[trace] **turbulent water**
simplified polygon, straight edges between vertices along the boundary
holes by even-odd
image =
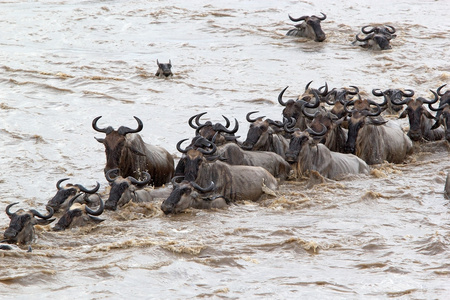
[[[89,188],[100,182],[102,192],[108,184],[103,174],[105,162],[104,147],[93,138],[105,136],[93,130],[90,122],[100,115],[99,127],[138,126],[132,116],[137,116],[145,123],[141,134],[146,142],[164,147],[178,159],[177,142],[195,134],[186,121],[194,114],[208,112],[202,119],[223,122],[222,115],[239,121],[241,140],[245,139],[248,126],[245,116],[250,110],[280,121],[282,107],[277,101],[278,93],[288,85],[286,99],[298,96],[310,80],[315,88],[327,82],[330,87],[358,86],[363,93],[370,95],[372,89],[412,88],[418,96],[431,98],[430,89],[435,90],[450,79],[448,1],[286,1],[169,1],[0,1],[0,72],[0,203],[3,208],[11,202],[20,202],[14,208],[34,208],[45,213],[45,204],[56,192],[55,182],[66,177]],[[449,205],[443,194],[445,179],[450,170],[449,143],[443,142],[415,143],[415,152],[402,164],[386,164],[372,166],[370,175],[348,177],[336,182],[314,177],[281,185],[275,198],[258,202],[241,202],[222,210],[191,210],[180,215],[165,216],[160,209],[161,200],[146,204],[131,204],[115,212],[107,211],[101,216],[107,220],[96,226],[53,232],[50,225],[36,227],[36,238],[29,253],[25,248],[0,252],[0,296],[6,298],[78,298],[93,299],[118,298],[165,299],[210,298],[239,299],[260,298],[283,299],[313,298],[327,299],[386,298],[445,299],[450,293],[450,234]],[[391,24],[397,28],[397,38],[391,41],[392,50],[370,51],[351,44],[361,27],[369,24]],[[284,36],[293,25],[288,16],[314,15],[327,14],[321,25],[328,37],[324,43]],[[161,62],[173,62],[173,79],[155,78],[157,59]],[[4,213],[0,220],[1,231],[7,228],[10,219]]]

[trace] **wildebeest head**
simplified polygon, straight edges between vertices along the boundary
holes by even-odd
[[[33,209],[27,211],[20,209],[14,213],[10,212],[10,208],[14,205],[18,204],[18,202],[10,204],[6,207],[6,213],[10,219],[10,223],[9,226],[4,233],[4,238],[6,242],[11,243],[26,244],[31,243],[34,239],[35,234],[34,231],[34,225],[46,225],[54,221],[54,218],[50,219],[53,215],[53,211],[51,207],[48,207],[47,209],[49,213],[47,215],[43,215],[37,211]],[[38,217],[39,219],[35,218]]]
[[[92,123],[93,130],[107,134],[105,138],[96,138],[97,141],[105,146],[106,160],[106,165],[104,169],[105,174],[112,169],[117,169],[119,166],[120,160],[122,153],[125,149],[125,138],[127,134],[140,132],[143,128],[143,123],[138,117],[134,116],[139,126],[135,129],[130,129],[129,127],[121,126],[116,130],[113,129],[113,127],[109,126],[105,128],[99,128],[97,125],[97,121],[102,117],[100,116],[94,119]],[[145,156],[145,154],[136,149],[129,149],[134,153],[141,156]]]
[[[430,105],[438,101],[438,96],[436,92],[430,91],[435,95],[435,99],[431,100],[428,100],[422,97],[418,97],[417,99],[407,98],[401,101],[392,103],[399,105],[403,105],[406,104],[406,108],[399,116],[399,118],[404,118],[408,116],[410,127],[408,132],[408,136],[414,141],[421,140],[423,136],[422,132],[423,120],[423,116],[434,120],[434,116],[424,107],[424,103]]]
[[[204,137],[208,140],[213,142],[219,146],[224,144],[230,141],[236,141],[237,138],[234,134],[239,130],[239,124],[236,118],[235,120],[235,125],[233,129],[229,129],[230,123],[229,119],[225,116],[221,116],[225,119],[226,123],[225,125],[219,123],[213,124],[210,120],[202,124],[200,121],[200,117],[206,114],[206,112],[204,112],[193,116],[189,119],[188,123],[190,127],[196,130],[196,136],[200,135]],[[195,125],[193,122],[195,118]]]
[[[56,183],[57,191],[54,197],[48,201],[47,206],[52,208],[54,212],[58,212],[61,208],[65,209],[72,198],[77,194],[81,192],[88,194],[93,194],[97,192],[100,186],[98,182],[95,188],[89,190],[80,184],[72,184],[68,183],[63,188],[61,185],[62,182],[67,180],[70,178],[61,179]]]
[[[213,143],[207,146],[212,148],[208,149],[205,149],[201,147],[195,147],[189,146],[185,149],[181,148],[181,144],[188,139],[183,139],[178,142],[176,146],[178,151],[184,154],[180,160],[179,164],[183,164],[180,170],[186,180],[191,181],[195,181],[197,177],[199,169],[204,160],[213,160],[218,157],[212,156],[216,151],[216,145]]]
[[[359,34],[356,35],[356,41],[362,42],[361,47],[368,48],[386,50],[392,48],[390,44],[390,40],[396,37],[395,32],[395,28],[389,25],[377,26],[372,26],[369,25],[362,27],[361,31],[367,35],[363,38],[359,37]],[[369,29],[367,28],[372,27]]]
[[[76,199],[82,195],[79,194],[71,200],[68,209],[61,217],[52,229],[55,231],[59,231],[64,230],[68,228],[72,228],[86,225],[90,223],[96,224],[105,220],[97,217],[103,213],[104,207],[104,203],[100,198],[100,205],[97,210],[93,210],[84,204],[75,203]]]
[[[372,92],[373,95],[378,97],[383,96],[387,99],[388,108],[389,108],[395,112],[397,112],[401,110],[402,109],[402,105],[397,105],[393,103],[398,103],[402,101],[403,97],[413,97],[414,95],[414,91],[409,89],[405,90],[395,89],[388,89],[384,91],[382,91],[379,89],[373,89]]]
[[[288,150],[286,153],[286,161],[291,164],[298,162],[299,156],[302,148],[310,144],[311,143],[315,144],[312,136],[320,137],[317,139],[319,139],[328,131],[325,125],[321,124],[321,130],[319,133],[311,128],[308,128],[304,131],[297,128],[291,130],[291,137]]]
[[[112,210],[116,210],[119,202],[123,196],[131,196],[126,194],[132,186],[142,187],[146,185],[151,181],[151,177],[149,173],[143,172],[147,179],[140,181],[131,176],[124,178],[122,176],[118,176],[113,179],[111,175],[117,172],[115,169],[112,169],[107,172],[105,176],[109,183],[110,183],[111,187],[108,199],[105,203],[105,209]]]
[[[305,21],[295,26],[298,31],[296,32],[292,30],[288,31],[287,35],[295,35],[309,38],[314,40],[318,42],[322,42],[327,38],[321,27],[321,21],[326,20],[326,15],[321,12],[322,18],[314,15],[310,16],[303,16],[298,18],[294,18],[289,15],[289,19],[294,22]]]
[[[305,93],[296,100],[291,99],[287,101],[283,101],[282,97],[284,93],[288,87],[287,87],[281,91],[278,97],[278,103],[285,107],[282,112],[283,117],[289,119],[294,118],[297,122],[297,126],[301,129],[306,129],[306,121],[302,112],[302,107],[307,108],[307,110],[314,110],[319,106],[321,101],[319,95],[324,96],[327,94],[328,90],[327,84],[323,87],[318,90],[309,88],[310,82],[305,86]],[[311,101],[314,96],[314,102]],[[323,88],[325,90],[320,91]]]
[[[348,137],[346,143],[344,147],[344,152],[349,153],[356,154],[356,143],[359,131],[366,123],[374,125],[381,125],[386,123],[386,121],[373,118],[380,115],[382,111],[380,105],[373,101],[369,100],[357,100],[347,102],[344,107],[350,117],[348,119]],[[349,105],[354,105],[354,109],[349,112],[348,108]],[[370,106],[372,105],[376,106],[376,110],[377,111],[373,112]]]
[[[164,77],[168,77],[173,76],[173,74],[171,70],[172,66],[170,58],[168,63],[159,63],[158,59],[157,62],[158,69],[155,75],[155,76]]]
[[[161,206],[161,210],[166,214],[174,214],[179,213],[185,210],[190,207],[199,208],[208,208],[212,206],[212,202],[218,198],[214,197],[215,198],[208,197],[208,193],[212,192],[216,186],[212,180],[210,186],[203,188],[201,187],[193,181],[184,180],[180,183],[176,183],[175,176],[173,181],[172,179],[174,188],[172,192],[168,198],[164,200]],[[223,203],[227,204],[226,199],[221,197]]]

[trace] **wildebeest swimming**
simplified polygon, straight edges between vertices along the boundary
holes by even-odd
[[[393,26],[389,25],[375,26],[368,25],[361,28],[362,33],[367,35],[363,38],[359,37],[359,34],[356,35],[356,40],[352,43],[356,44],[360,41],[359,45],[364,48],[368,48],[378,50],[387,50],[392,48],[390,44],[390,40],[395,38],[397,36],[394,34],[396,30]]]
[[[322,16],[320,17],[314,15],[310,16],[306,15],[298,18],[294,18],[289,15],[289,19],[294,22],[298,22],[303,21],[302,23],[295,25],[295,28],[289,30],[286,34],[288,36],[306,37],[307,38],[312,39],[318,42],[322,42],[327,38],[321,27],[321,21],[325,20],[327,16],[321,12]]]
[[[52,208],[55,213],[61,209],[63,210],[67,209],[69,204],[70,200],[80,193],[84,193],[85,197],[78,199],[87,203],[97,203],[100,196],[94,195],[99,189],[101,185],[97,182],[96,188],[90,189],[90,190],[79,184],[73,184],[67,183],[64,187],[60,185],[64,181],[69,180],[69,178],[64,178],[57,181],[56,185],[57,189],[55,196],[47,202],[47,206]]]
[[[318,143],[311,137],[314,135],[319,136],[323,136],[327,130],[323,124],[322,132],[317,132],[309,128],[304,131],[297,129],[292,130],[293,133],[290,142],[289,149],[286,154],[286,159],[293,167],[296,179],[308,175],[310,171],[317,171],[323,176],[331,179],[335,179],[344,175],[351,174],[369,174],[369,166],[363,160],[352,154],[347,154],[331,151],[323,143]]]
[[[221,161],[206,158],[216,151],[216,146],[212,144],[213,148],[208,150],[200,148],[195,149],[189,148],[185,151],[183,166],[181,175],[188,181],[193,181],[201,187],[209,186],[212,180],[215,184],[215,188],[214,192],[225,197],[232,201],[243,200],[258,201],[268,190],[275,191],[278,187],[278,183],[275,177],[262,167],[237,165],[230,165]]]
[[[367,100],[353,100],[345,104],[345,108],[350,116],[348,119],[348,137],[344,149],[345,153],[351,153],[355,154],[362,159],[368,164],[379,164],[385,161],[396,163],[402,163],[408,155],[412,153],[413,149],[411,140],[403,131],[399,124],[392,121],[387,121],[377,118],[381,113],[382,109],[378,104],[374,103],[378,110],[372,113]],[[350,110],[346,109],[350,105],[355,105],[354,109]]]
[[[127,177],[131,176],[137,179],[141,178],[143,172],[148,172],[152,180],[151,184],[157,187],[161,186],[166,183],[170,182],[174,172],[174,160],[170,153],[162,147],[151,145],[144,142],[142,138],[138,133],[143,129],[143,123],[138,117],[134,117],[139,125],[135,130],[121,125],[116,131],[110,126],[103,128],[98,128],[97,123],[101,116],[94,118],[92,125],[93,129],[106,134],[105,138],[96,138],[96,140],[105,145],[106,161],[106,165],[104,169],[105,174],[112,169],[119,169],[119,176]]]
[[[438,101],[438,94],[431,90],[434,95],[434,99],[429,100],[422,97],[419,97],[415,99],[411,98],[407,98],[397,102],[392,102],[397,105],[407,105],[403,112],[399,116],[399,118],[403,118],[408,117],[410,128],[409,126],[408,136],[414,141],[419,141],[423,139],[430,141],[440,140],[445,136],[445,131],[442,127],[434,128],[433,130],[433,126],[435,117],[428,111],[424,105],[427,104],[430,108],[430,106]]]
[[[173,76],[173,74],[171,70],[172,66],[170,58],[168,63],[159,63],[158,59],[157,62],[158,69],[154,76],[156,76],[164,78],[171,77]]]
[[[25,244],[29,244],[33,242],[35,238],[35,234],[34,225],[46,225],[54,221],[56,218],[51,218],[53,215],[53,209],[50,207],[47,208],[49,214],[44,215],[34,209],[26,211],[24,209],[20,209],[14,213],[10,211],[10,208],[19,203],[17,202],[10,204],[6,207],[5,211],[10,219],[9,227],[5,230],[4,235],[4,242],[10,243]]]
[[[78,194],[76,197],[72,198],[69,204],[67,209],[52,229],[55,231],[61,231],[66,229],[89,225],[90,224],[94,225],[104,221],[105,220],[97,217],[102,214],[104,210],[104,204],[102,200],[99,201],[100,204],[97,210],[90,209],[87,205],[78,203],[75,202],[78,197],[82,196],[82,194]]]
[[[184,180],[179,183],[176,182],[176,177],[174,177],[173,184],[174,188],[169,197],[162,202],[161,209],[165,214],[174,214],[179,213],[191,207],[196,209],[200,209],[223,208],[229,205],[230,201],[221,195],[215,195],[210,193],[215,189],[215,185],[213,181],[208,187],[201,187],[193,181]]]
[[[436,93],[440,96],[439,105],[437,108],[433,108],[431,104],[428,104],[428,107],[432,110],[437,112],[435,117],[436,121],[434,125],[433,125],[431,129],[436,129],[442,124],[444,128],[445,132],[445,139],[450,142],[450,89],[445,92],[441,92],[442,88],[447,85],[445,84],[437,89]]]

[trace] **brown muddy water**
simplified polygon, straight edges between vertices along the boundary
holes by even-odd
[[[63,177],[92,188],[98,180],[103,191],[108,185],[102,171],[105,163],[104,147],[93,138],[103,136],[91,128],[91,121],[101,114],[103,125],[135,127],[134,115],[144,122],[143,137],[146,142],[165,147],[178,158],[176,143],[195,134],[186,122],[191,115],[206,111],[205,120],[223,122],[222,115],[240,121],[239,135],[244,140],[248,126],[244,115],[255,110],[275,120],[280,120],[282,108],[277,101],[278,94],[286,85],[291,98],[301,93],[309,80],[317,87],[327,82],[330,87],[357,86],[367,94],[374,88],[411,88],[417,96],[431,97],[429,90],[450,83],[448,1],[266,1],[169,1],[0,1],[0,72],[0,203],[2,208],[13,202],[19,202],[18,208],[34,208],[41,210],[56,191],[55,183]],[[450,169],[449,146],[447,142],[415,144],[415,152],[403,165],[385,164],[373,166],[370,176],[350,176],[336,182],[315,178],[282,184],[276,198],[255,203],[244,201],[223,210],[191,210],[180,215],[165,216],[159,208],[161,201],[145,204],[131,204],[118,211],[103,213],[106,221],[96,226],[53,232],[50,225],[36,227],[37,240],[32,244],[33,251],[20,250],[0,252],[0,297],[7,299],[51,298],[68,299],[186,299],[199,298],[232,299],[378,299],[391,298],[414,299],[446,299],[450,294],[450,232],[449,205],[443,194],[445,179]],[[392,40],[392,50],[374,52],[350,44],[361,27],[369,24],[391,24],[397,28],[397,38]],[[317,15],[322,11],[329,17],[321,24],[328,38],[322,43],[284,36],[293,24],[287,16]],[[161,62],[172,61],[174,77],[166,80],[155,77],[157,59]],[[0,216],[1,232],[9,225],[8,216]]]

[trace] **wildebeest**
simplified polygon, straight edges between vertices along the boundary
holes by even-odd
[[[385,121],[376,117],[381,114],[382,108],[375,103],[377,107],[377,112],[372,112],[367,104],[366,99],[347,102],[345,108],[350,115],[348,119],[348,137],[344,149],[345,152],[355,154],[362,159],[368,164],[379,164],[385,161],[396,163],[402,163],[405,159],[407,155],[411,154],[413,149],[411,140],[403,131],[400,125],[393,121]],[[351,103],[355,103],[355,109],[348,112],[347,105]]]
[[[97,123],[101,116],[94,118],[92,125],[93,129],[99,132],[105,133],[106,137],[102,139],[96,137],[96,140],[105,145],[106,159],[106,165],[104,169],[105,175],[109,170],[119,168],[119,176],[126,177],[132,176],[139,180],[143,172],[148,172],[152,179],[151,183],[157,188],[170,181],[174,173],[174,159],[168,151],[161,147],[148,144],[143,141],[142,137],[138,134],[143,128],[143,123],[138,117],[134,117],[139,125],[135,130],[121,125],[116,131],[111,126],[104,128],[98,128]]]
[[[217,148],[214,154],[214,159],[216,158],[231,165],[236,165],[259,166],[264,168],[275,177],[281,180],[285,180],[288,176],[291,169],[289,164],[285,160],[285,159],[276,153],[267,151],[247,151],[242,149],[235,143],[228,143]],[[204,147],[213,149],[212,142],[204,141],[199,145],[192,146],[192,144],[185,149],[181,149],[181,144],[187,139],[183,139],[177,143],[177,150],[183,154],[183,158],[179,162],[177,166],[177,171],[176,175],[183,174],[184,172],[183,165],[186,159],[183,159],[189,148],[200,148]]]
[[[396,29],[392,26],[388,25],[378,26],[374,26],[368,25],[361,28],[362,33],[366,34],[366,37],[362,38],[359,37],[359,34],[356,35],[356,41],[353,43],[359,42],[363,43],[359,45],[364,48],[368,48],[380,50],[384,50],[391,49],[390,40],[396,37],[395,33]],[[366,29],[371,26],[373,28]]]
[[[227,198],[232,201],[239,200],[247,200],[256,201],[260,199],[263,194],[268,192],[268,190],[275,191],[278,187],[277,180],[265,168],[254,166],[230,165],[219,160],[209,161],[206,156],[211,155],[217,150],[216,146],[212,143],[212,149],[207,150],[200,148],[187,150],[184,157],[184,174],[181,175],[188,181],[193,181],[200,186],[209,186],[212,180],[216,185],[214,192]]]
[[[6,213],[10,219],[10,223],[9,226],[4,233],[4,241],[8,243],[28,244],[34,241],[35,235],[34,225],[46,225],[54,221],[55,218],[50,219],[53,215],[53,209],[50,207],[47,208],[49,214],[44,215],[33,209],[27,211],[20,209],[14,213],[10,212],[10,208],[19,203],[17,202],[10,204],[5,209]],[[35,218],[38,217],[39,219]]]
[[[64,210],[68,208],[68,205],[71,199],[80,193],[85,193],[85,197],[79,199],[86,203],[97,203],[100,197],[97,195],[93,195],[100,189],[100,185],[97,181],[96,187],[90,190],[86,188],[80,184],[72,184],[68,183],[63,188],[60,184],[64,181],[69,180],[69,178],[64,178],[57,181],[56,185],[57,191],[54,197],[48,201],[47,206],[52,208],[55,213],[59,211],[60,209]]]
[[[225,125],[218,123],[213,124],[210,120],[204,123],[200,123],[200,117],[206,114],[206,112],[204,112],[193,116],[189,119],[188,123],[190,127],[196,130],[196,136],[200,135],[212,142],[214,138],[214,142],[218,147],[229,142],[236,142],[237,137],[234,134],[239,130],[239,124],[236,118],[235,120],[235,125],[233,129],[229,129],[230,123],[229,119],[225,116],[221,116],[225,119],[226,123]]]
[[[415,99],[411,98],[406,98],[401,101],[393,103],[397,105],[402,105],[406,104],[406,108],[399,116],[399,118],[404,118],[408,116],[409,122],[410,128],[409,126],[408,136],[414,141],[419,141],[423,139],[425,140],[432,141],[440,140],[444,137],[445,133],[444,129],[440,127],[432,129],[434,122],[432,121],[435,117],[427,110],[424,104],[428,104],[430,106],[438,101],[438,95],[435,91],[431,91],[435,96],[435,98],[431,100],[426,99],[422,97],[419,97]]]
[[[444,195],[446,199],[450,199],[450,172],[448,172],[446,179],[445,185],[444,188]]]
[[[403,90],[397,89],[389,89],[382,91],[379,89],[373,89],[372,92],[373,95],[378,97],[382,96],[386,98],[387,100],[387,107],[386,111],[389,113],[393,114],[398,112],[402,109],[403,105],[398,105],[394,104],[402,101],[403,97],[413,97],[414,95],[414,91],[410,89]]]
[[[224,197],[219,195],[211,195],[210,192],[214,191],[215,185],[213,181],[208,187],[201,187],[193,181],[188,181],[184,180],[177,184],[173,179],[173,190],[167,199],[162,202],[161,209],[165,214],[174,214],[179,213],[191,207],[196,209],[200,209],[223,208],[229,205],[230,201]]]
[[[158,69],[155,75],[156,76],[161,77],[165,77],[165,78],[174,76],[171,70],[172,66],[170,58],[168,63],[159,63],[158,59],[157,62]]]
[[[307,38],[312,39],[318,42],[322,42],[327,38],[321,27],[321,21],[325,20],[327,16],[321,12],[322,16],[323,17],[319,17],[314,15],[310,16],[303,16],[298,18],[294,18],[289,15],[289,19],[294,22],[298,22],[303,21],[302,23],[295,25],[295,28],[289,30],[286,34],[288,36],[306,37]]]
[[[318,143],[310,136],[315,135],[321,136],[326,133],[326,128],[323,124],[323,128],[321,132],[317,132],[309,128],[305,131],[298,129],[294,130],[291,138],[288,152],[286,154],[286,160],[293,166],[294,172],[297,178],[307,175],[311,170],[319,172],[323,176],[332,179],[336,179],[347,174],[369,174],[369,166],[363,160],[352,154],[347,154],[330,151],[323,143]]]
[[[320,142],[324,144],[326,147],[332,151],[344,153],[344,146],[347,139],[347,130],[341,127],[342,122],[344,121],[344,117],[338,118],[336,115],[329,111],[317,111],[314,115],[310,115],[305,110],[304,112],[305,116],[312,119],[311,124],[310,122],[309,127],[315,131],[319,132],[324,125],[327,130],[325,134],[314,137],[315,138],[320,138]],[[285,128],[286,132],[290,129]]]
[[[278,103],[285,107],[282,111],[283,117],[289,120],[293,119],[297,120],[296,121],[295,127],[303,130],[307,128],[307,120],[303,114],[304,109],[310,113],[316,112],[321,102],[319,95],[318,90],[309,88],[310,82],[305,86],[305,93],[296,100],[290,99],[287,101],[283,101],[283,97],[284,93],[288,87],[284,88],[280,93],[278,97]],[[324,91],[320,92],[321,96],[325,96],[328,89],[326,84]],[[310,102],[314,96],[314,102]]]
[[[118,176],[111,178],[111,174],[116,173],[114,168],[106,173],[106,178],[111,186],[110,192],[107,200],[105,203],[105,209],[111,210],[115,210],[119,207],[122,207],[130,201],[137,203],[145,202],[149,202],[156,198],[166,198],[170,193],[169,187],[157,188],[156,189],[144,188],[150,182],[151,178],[147,172],[144,172],[145,179],[141,181],[137,180],[133,177],[130,176],[126,178]]]
[[[433,108],[431,104],[428,105],[429,108],[434,111],[437,111],[435,118],[436,120],[435,124],[433,125],[431,129],[437,129],[441,124],[444,126],[445,134],[445,139],[450,142],[450,89],[443,93],[441,90],[447,84],[444,84],[437,89],[437,93],[440,97],[439,104],[439,108]]]
[[[253,119],[249,116],[259,111],[253,111],[246,114],[246,119],[250,124],[246,139],[242,144],[241,148],[245,150],[260,151],[267,151],[274,152],[284,158],[285,157],[285,153],[288,147],[288,142],[284,136],[283,137],[284,130],[280,130],[279,128],[283,128],[284,124],[280,124],[270,119],[263,120],[265,116],[261,116]]]
[[[100,204],[97,210],[93,210],[84,204],[76,203],[76,199],[82,195],[79,194],[71,200],[68,208],[60,218],[52,229],[55,231],[61,231],[66,229],[89,225],[90,224],[97,224],[105,220],[97,217],[102,214],[104,209],[104,204],[102,200],[99,201]]]

